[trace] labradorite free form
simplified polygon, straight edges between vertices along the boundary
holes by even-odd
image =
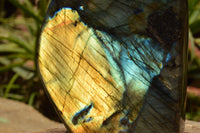
[[[184,118],[185,86],[185,76],[187,33],[187,18],[186,1],[176,0],[94,0],[52,0],[49,6],[41,32],[38,51],[38,65],[41,76],[50,99],[52,100],[64,122],[68,131],[77,133],[84,132],[88,133],[99,132],[109,132],[113,133],[118,132],[151,133],[159,132],[166,133],[178,133],[182,131],[182,122]]]

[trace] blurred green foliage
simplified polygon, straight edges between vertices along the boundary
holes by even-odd
[[[40,29],[48,4],[48,0],[1,0],[0,3],[0,96],[17,100],[27,103],[30,105],[34,105],[35,101],[35,98],[42,86],[38,78],[35,62],[35,47],[37,42]],[[188,75],[189,79],[196,80],[200,80],[200,55],[197,54],[200,49],[200,0],[188,0],[189,8],[189,48]],[[186,117],[189,119],[200,120],[200,103],[199,97],[195,97],[192,95],[188,95],[188,102],[187,111]],[[14,10],[11,14],[8,14],[12,9],[6,10],[6,5],[8,2],[13,6]],[[192,104],[195,100],[195,108],[193,108]]]
[[[189,18],[189,57],[188,68],[189,78],[198,79],[200,79],[200,55],[198,55],[198,51],[200,50],[200,1],[198,0],[188,0]]]
[[[200,81],[200,1],[198,0],[188,0],[189,18],[189,50],[188,69],[188,82],[195,80]],[[192,94],[188,93],[187,98],[186,117],[186,118],[191,120],[200,121],[200,97]]]
[[[34,99],[37,93],[38,89],[35,89],[35,82],[39,82],[37,76],[36,68],[35,63],[35,48],[40,30],[41,25],[43,21],[43,18],[45,14],[47,5],[48,5],[48,0],[41,0],[37,2],[33,0],[34,1],[26,0],[11,0],[7,1],[5,0],[1,0],[0,3],[0,46],[0,71],[2,80],[0,82],[0,96],[13,99],[22,101],[30,104],[31,106],[34,102]],[[8,11],[10,10],[14,10],[12,14],[8,15]],[[12,4],[12,8],[5,5],[7,4]],[[7,11],[5,8],[9,9]],[[6,73],[7,75],[7,80],[6,77]]]
[[[196,96],[192,94],[188,94],[188,98],[189,97],[187,101],[187,109],[186,118],[192,120],[196,121],[200,121],[200,97]]]

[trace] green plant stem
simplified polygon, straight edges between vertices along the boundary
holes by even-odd
[[[7,98],[8,94],[9,94],[10,90],[14,83],[17,79],[17,78],[20,76],[16,73],[11,79],[7,87],[6,88],[4,95],[4,98]]]
[[[34,94],[33,92],[29,98],[28,105],[32,106],[34,102],[35,97],[37,94],[35,91]]]

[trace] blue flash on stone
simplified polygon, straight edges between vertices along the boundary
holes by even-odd
[[[57,14],[63,9],[70,10],[72,10],[72,8],[68,7],[63,7],[61,8],[57,11],[54,13],[52,17],[50,16],[49,15],[49,19],[54,19]]]
[[[38,60],[41,75],[48,93],[55,104],[66,125],[70,132],[108,132],[113,133],[117,132],[144,133],[153,133],[157,132],[168,133],[175,133],[179,132],[179,123],[181,120],[180,114],[183,115],[180,108],[184,106],[184,90],[183,83],[185,70],[184,63],[184,57],[186,53],[183,49],[187,40],[182,39],[186,35],[183,29],[186,18],[180,14],[186,11],[183,3],[178,0],[138,0],[117,1],[111,0],[105,1],[101,0],[52,0],[49,6],[41,32]]]
[[[130,88],[136,91],[141,89],[147,91],[151,83],[151,81],[154,77],[155,76],[160,74],[160,70],[162,69],[162,64],[164,53],[164,49],[159,49],[158,51],[158,44],[149,38],[145,38],[137,36],[132,36],[128,38],[123,38],[124,42],[123,40],[121,43],[116,40],[112,40],[110,36],[106,33],[102,31],[96,31],[98,36],[102,41],[104,43],[102,47],[103,47],[107,56],[106,56],[109,62],[111,69],[112,76],[113,76],[116,81],[119,85],[124,87],[124,90],[126,90],[125,86],[126,86],[132,82],[133,82],[134,86],[134,87]],[[154,47],[150,47],[153,43]]]
[[[79,9],[83,11],[84,10],[84,6],[79,6]]]
[[[75,125],[80,124],[83,122],[88,122],[92,120],[92,118],[91,117],[85,120],[85,118],[89,113],[90,111],[93,107],[93,103],[92,103],[88,106],[86,106],[86,107],[75,114],[72,119],[72,123]]]

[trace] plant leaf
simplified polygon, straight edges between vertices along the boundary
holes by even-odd
[[[27,46],[27,43],[23,43],[26,42],[24,40],[22,41],[17,37],[12,36],[11,38],[11,36],[9,37],[0,36],[0,39],[5,40],[7,40],[13,43],[14,43],[20,47],[24,49],[28,52],[33,53],[33,52],[30,47]]]
[[[9,83],[8,82],[8,86],[7,86],[4,94],[4,98],[7,98],[7,96],[10,91],[12,87],[12,86],[19,76],[18,74],[15,74],[11,79]]]

